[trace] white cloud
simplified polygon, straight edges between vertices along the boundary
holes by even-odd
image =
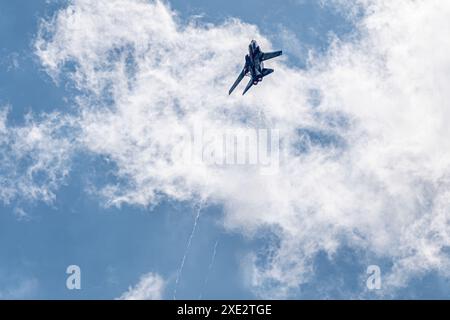
[[[122,300],[161,300],[165,286],[165,282],[162,277],[154,273],[150,273],[142,276],[138,284],[132,288],[130,287],[127,292],[123,293],[119,299]]]
[[[4,107],[0,111],[0,200],[8,204],[15,200],[38,200],[50,203],[55,199],[55,192],[65,180],[69,171],[71,155],[74,137],[71,131],[73,127],[69,118],[56,113],[35,117],[31,114],[27,115],[24,125],[8,125],[7,117],[9,108]]]
[[[331,257],[342,244],[366,251],[376,256],[392,259],[394,267],[384,284],[395,287],[404,285],[411,276],[433,270],[447,276],[449,265],[447,249],[450,244],[449,212],[450,170],[449,113],[448,109],[450,78],[449,5],[437,0],[421,1],[355,1],[366,8],[366,15],[357,23],[359,36],[349,42],[335,41],[327,55],[310,62],[311,69],[304,71],[293,68],[281,60],[270,62],[277,72],[243,98],[238,94],[228,97],[227,91],[241,67],[247,43],[252,38],[258,39],[264,49],[271,50],[270,42],[255,27],[233,19],[221,25],[203,25],[196,20],[187,25],[181,24],[174,13],[164,3],[136,0],[74,0],[51,21],[44,23],[35,51],[52,77],[70,76],[84,95],[80,97],[80,144],[94,154],[103,156],[117,164],[119,183],[105,187],[99,191],[111,206],[126,203],[141,205],[156,204],[161,196],[181,200],[204,199],[224,205],[224,227],[250,234],[270,226],[280,239],[264,264],[254,263],[252,285],[263,295],[288,295],[290,290],[307,281],[313,273],[312,261],[319,251],[326,251]],[[289,148],[277,176],[262,176],[247,168],[194,166],[173,154],[173,150],[183,147],[180,138],[198,124],[210,129],[257,127],[281,128],[293,147],[303,142],[303,152]],[[309,140],[301,139],[298,131],[309,132]],[[322,137],[321,143],[316,142],[311,132]],[[347,5],[353,1],[335,1],[341,5]],[[76,69],[72,72],[66,67],[68,62]]]

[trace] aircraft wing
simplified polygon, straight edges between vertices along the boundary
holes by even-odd
[[[242,71],[229,91],[229,95],[231,95],[231,94],[238,85],[242,80],[244,77],[246,72],[246,68],[244,67]]]
[[[282,51],[275,51],[277,52],[263,53],[261,60],[264,61],[277,57],[282,55]]]
[[[243,93],[244,96],[245,94],[252,86],[254,82],[253,78],[251,78],[245,89]]]

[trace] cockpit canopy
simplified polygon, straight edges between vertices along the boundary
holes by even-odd
[[[252,40],[249,46],[249,50],[252,54],[253,53],[260,51],[259,46],[255,40]]]

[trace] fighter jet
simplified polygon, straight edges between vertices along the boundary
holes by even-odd
[[[249,46],[249,53],[245,57],[245,63],[244,67],[242,71],[233,85],[229,91],[229,96],[242,80],[246,76],[250,76],[251,78],[244,91],[243,95],[254,85],[256,85],[263,80],[264,77],[274,72],[274,69],[268,69],[264,68],[263,62],[265,61],[282,55],[282,51],[279,51],[267,53],[262,52],[259,46],[255,40],[252,40]]]

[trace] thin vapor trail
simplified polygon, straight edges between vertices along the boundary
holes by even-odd
[[[217,248],[219,243],[219,241],[218,239],[215,243],[212,256],[205,279],[199,298],[201,301],[203,294],[203,292],[206,287],[208,283],[210,274],[214,265],[215,260],[217,252]]]
[[[189,237],[183,257],[179,268],[177,272],[177,276],[176,278],[174,292],[173,296],[173,300],[176,300],[176,297],[178,285],[183,271],[185,262],[191,246],[192,240],[195,234],[200,216],[200,215],[202,208],[202,204],[200,204],[198,208],[191,233]]]

